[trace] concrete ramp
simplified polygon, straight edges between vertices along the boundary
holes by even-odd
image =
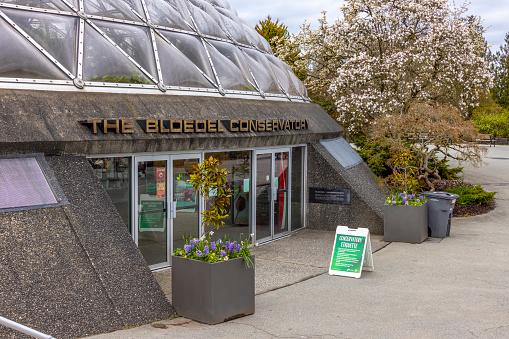
[[[106,193],[95,176],[87,159],[80,157],[62,157],[46,157],[46,159],[70,204],[60,207],[19,211],[0,214],[0,314],[4,317],[58,338],[76,338],[135,326],[170,317],[175,313],[132,240],[130,235]],[[23,337],[19,332],[12,331],[0,326],[0,338]]]
[[[385,193],[379,185],[376,177],[363,161],[351,161],[352,155],[356,152],[341,137],[342,145],[335,156],[321,143],[312,143],[308,149],[308,167],[307,171],[308,183],[308,188],[343,189],[350,191],[350,204],[344,204],[308,203],[307,218],[309,228],[329,230],[335,230],[338,225],[347,226],[353,228],[361,227],[370,229],[371,234],[383,234],[383,207],[385,200]],[[345,160],[343,164],[341,163],[343,156]]]

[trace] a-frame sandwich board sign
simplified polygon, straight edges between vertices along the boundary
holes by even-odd
[[[369,229],[363,228],[352,229],[345,226],[337,226],[336,230],[335,239],[329,270],[329,275],[337,275],[349,277],[360,278],[362,270],[374,271],[372,252]]]

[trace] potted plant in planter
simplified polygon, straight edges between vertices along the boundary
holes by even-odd
[[[402,193],[389,195],[384,206],[384,241],[393,242],[422,243],[428,236],[428,211],[426,198],[422,196],[417,196],[415,193],[411,194]]]
[[[405,190],[402,192],[389,194],[384,206],[384,241],[396,242],[421,243],[428,237],[428,211],[426,198],[415,193],[407,194],[409,188],[417,187],[417,182],[411,175],[413,172],[413,167],[409,165],[413,159],[411,154],[407,152],[402,152],[397,154],[393,157],[394,165],[394,181],[400,181],[400,185]]]
[[[185,239],[184,248],[174,250],[172,260],[172,303],[178,315],[209,324],[215,324],[254,313],[255,292],[254,281],[254,258],[251,254],[249,241],[235,241],[226,239],[211,241],[212,231],[198,239]],[[199,190],[201,196],[207,198],[211,195],[215,196],[214,203],[210,208],[202,213],[202,229],[208,225],[214,225],[217,229],[225,223],[221,220],[227,217],[226,210],[230,201],[231,191],[227,184],[227,173],[225,169],[219,169],[220,161],[211,157],[198,165],[194,166],[190,181],[195,189]]]

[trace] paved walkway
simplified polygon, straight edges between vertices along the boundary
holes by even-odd
[[[240,338],[244,337],[261,338],[450,338],[509,338],[509,146],[491,148],[486,160],[489,165],[480,169],[466,168],[465,181],[483,184],[487,190],[497,191],[497,208],[486,215],[453,219],[450,237],[440,240],[432,239],[421,244],[392,243],[374,254],[375,272],[363,272],[361,279],[329,276],[326,271],[332,249],[333,233],[307,230],[301,234],[261,247],[257,251],[257,283],[256,314],[214,326],[206,325],[180,318],[158,322],[166,328],[157,328],[152,325],[96,336],[90,338]],[[289,278],[300,282],[289,285],[284,279]],[[380,247],[384,245],[379,237],[373,242]],[[274,289],[277,284],[287,287]]]

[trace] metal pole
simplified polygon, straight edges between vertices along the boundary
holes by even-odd
[[[38,339],[55,339],[55,338],[49,335],[47,335],[15,322],[0,316],[0,324],[5,326],[16,330],[31,336]]]

